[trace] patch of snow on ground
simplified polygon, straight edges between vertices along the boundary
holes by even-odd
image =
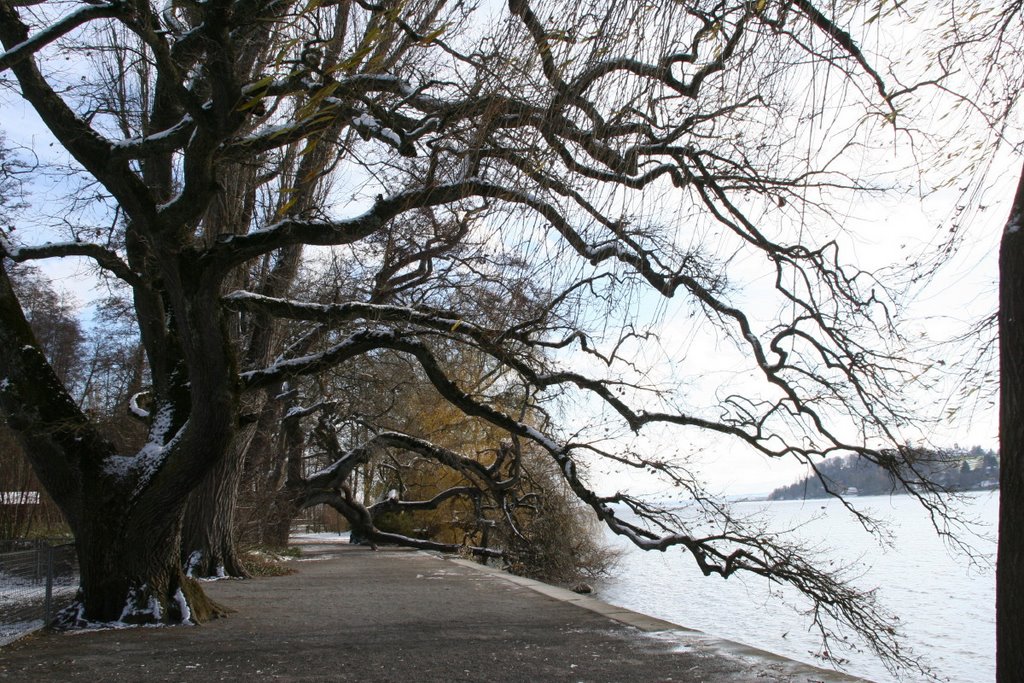
[[[292,533],[289,539],[294,542],[310,542],[347,544],[349,541],[350,532],[308,532],[304,533]]]
[[[4,623],[0,624],[0,646],[6,645],[44,626],[42,619],[37,619],[8,623]]]
[[[22,605],[29,605],[36,602],[41,604],[45,597],[45,582],[41,580],[34,580],[13,576],[0,572],[0,609],[7,610],[16,608]],[[78,577],[55,577],[52,586],[52,596],[54,600],[75,594],[78,584]]]
[[[42,616],[45,599],[45,582],[16,576],[0,572],[0,646],[5,645],[43,626]],[[54,577],[51,596],[56,609],[71,602],[76,594],[78,583],[77,577]]]

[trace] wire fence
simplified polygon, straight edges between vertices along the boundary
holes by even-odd
[[[12,541],[0,540],[0,646],[25,634],[49,624],[59,610],[69,605],[75,596],[79,580],[77,560],[74,545],[66,542],[57,544],[46,541]]]

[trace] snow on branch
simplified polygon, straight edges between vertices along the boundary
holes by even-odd
[[[0,57],[0,72],[7,70],[79,27],[95,19],[112,18],[121,15],[124,5],[120,0],[109,2],[96,2],[75,11],[32,36],[8,48]],[[7,21],[1,13],[0,21]],[[5,8],[4,12],[14,12]]]
[[[482,490],[475,486],[456,486],[443,490],[428,500],[403,500],[396,497],[389,497],[369,507],[370,514],[374,516],[387,512],[407,512],[412,511],[435,510],[444,503],[452,499],[462,497],[476,499],[482,495]]]
[[[388,542],[410,547],[448,552],[468,550],[474,554],[490,557],[501,557],[503,552],[493,548],[441,543],[381,531],[374,524],[374,517],[381,512],[435,509],[447,501],[458,498],[468,498],[478,501],[483,494],[500,498],[507,489],[518,481],[517,477],[502,479],[501,469],[509,464],[508,459],[500,454],[491,465],[485,465],[475,458],[467,457],[419,438],[396,432],[379,432],[355,447],[342,451],[334,425],[323,415],[316,430],[318,443],[338,459],[327,468],[298,481],[289,481],[289,487],[296,490],[299,508],[322,504],[331,505],[348,519],[354,531],[370,541]],[[406,501],[395,490],[379,503],[368,508],[354,498],[347,480],[355,467],[366,462],[374,451],[384,448],[395,448],[415,453],[431,459],[461,474],[465,483],[451,486],[427,500]]]
[[[410,84],[398,77],[386,74],[357,74],[337,79],[333,77],[328,83],[309,78],[309,74],[298,71],[285,78],[265,79],[249,84],[242,89],[245,98],[242,108],[253,108],[263,98],[279,98],[290,95],[307,94],[317,99],[321,104],[308,114],[293,121],[264,127],[255,132],[226,141],[222,147],[226,158],[248,158],[255,154],[282,147],[313,136],[341,123],[348,122],[362,135],[371,136],[387,143],[406,156],[415,156],[415,148],[395,129],[385,125],[371,114],[356,108],[351,104],[371,93],[390,93],[408,98],[415,92]]]
[[[150,482],[159,471],[174,448],[182,439],[188,427],[188,420],[175,429],[174,409],[169,405],[163,405],[157,410],[150,426],[148,440],[135,454],[128,456],[111,455],[104,461],[104,470],[111,476],[130,484],[132,488],[132,495],[137,496]]]
[[[227,295],[222,299],[230,309],[254,311],[259,310],[281,319],[308,321],[335,325],[358,320],[415,325],[457,336],[465,336],[481,342],[489,338],[501,337],[527,341],[520,336],[512,333],[500,333],[466,320],[456,312],[424,307],[416,307],[350,302],[331,304],[323,304],[269,297],[251,292],[238,290]]]
[[[405,212],[448,204],[475,196],[484,196],[499,189],[481,180],[473,178],[457,182],[409,190],[386,197],[378,197],[371,209],[356,217],[335,221],[313,221],[288,218],[277,222],[263,229],[243,235],[222,235],[217,243],[203,254],[202,259],[226,270],[258,256],[283,247],[300,244],[324,246],[351,244],[365,238],[378,230],[388,221]]]
[[[71,242],[54,243],[32,246],[16,246],[5,236],[0,236],[0,250],[14,261],[21,262],[51,258],[60,258],[77,256],[91,259],[99,266],[133,287],[144,284],[142,280],[115,252],[95,243],[77,241]]]
[[[185,145],[197,126],[191,115],[186,114],[175,124],[161,131],[138,137],[114,141],[112,142],[113,158],[119,158],[136,159],[160,153],[167,153],[181,148]]]
[[[150,412],[141,405],[141,400],[151,398],[151,393],[148,389],[134,394],[130,398],[128,408],[130,414],[134,417],[148,422],[151,416]]]
[[[696,427],[729,435],[741,439],[771,457],[778,457],[793,451],[788,445],[783,451],[766,447],[767,439],[757,432],[739,425],[713,421],[687,415],[658,412],[635,411],[622,400],[608,383],[571,372],[540,373],[524,361],[517,358],[502,344],[491,341],[499,335],[453,315],[439,311],[422,311],[412,308],[358,303],[316,304],[277,299],[246,292],[237,291],[225,296],[225,302],[232,307],[263,311],[288,319],[336,323],[360,319],[387,322],[403,322],[442,331],[451,335],[464,335],[473,339],[479,348],[516,371],[531,385],[540,389],[569,384],[595,395],[616,411],[635,432],[650,423],[666,423]],[[302,375],[327,365],[329,355],[341,362],[353,357],[347,353],[349,339],[335,350],[325,351],[320,361],[310,357],[289,362],[288,366]],[[425,349],[412,340],[395,338],[386,340],[382,337],[377,340],[380,346],[400,350]],[[838,444],[844,449],[853,450],[853,446]],[[309,370],[297,370],[300,365],[307,366]]]
[[[322,352],[311,354],[297,358],[281,360],[266,368],[241,373],[241,379],[246,390],[251,390],[268,386],[283,379],[314,374],[376,349],[389,347],[399,335],[394,330],[361,330]]]

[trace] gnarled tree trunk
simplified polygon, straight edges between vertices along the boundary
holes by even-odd
[[[175,623],[204,620],[221,613],[218,607],[206,598],[199,586],[185,579],[180,563],[179,538],[185,491],[192,487],[199,471],[185,467],[157,470],[132,469],[142,461],[115,455],[113,445],[103,438],[70,397],[45,359],[26,320],[5,271],[0,266],[0,373],[5,378],[0,389],[0,405],[41,482],[62,510],[74,534],[81,575],[78,601],[64,618],[76,623],[117,621]],[[204,455],[214,461],[231,431],[230,426],[203,433]]]
[[[169,509],[153,497],[139,500],[127,507],[116,505],[89,508],[86,519],[75,530],[81,577],[79,601],[61,616],[65,623],[81,625],[86,622],[163,623],[200,623],[222,614],[222,610],[205,595],[198,584],[183,574],[178,549],[181,509],[180,504]]]

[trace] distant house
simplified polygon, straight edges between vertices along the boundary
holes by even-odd
[[[6,492],[0,491],[0,505],[38,505],[40,502],[40,493],[36,491],[10,491]]]
[[[859,491],[857,487],[848,487],[845,491],[844,495],[851,496],[855,496],[859,495]]]

